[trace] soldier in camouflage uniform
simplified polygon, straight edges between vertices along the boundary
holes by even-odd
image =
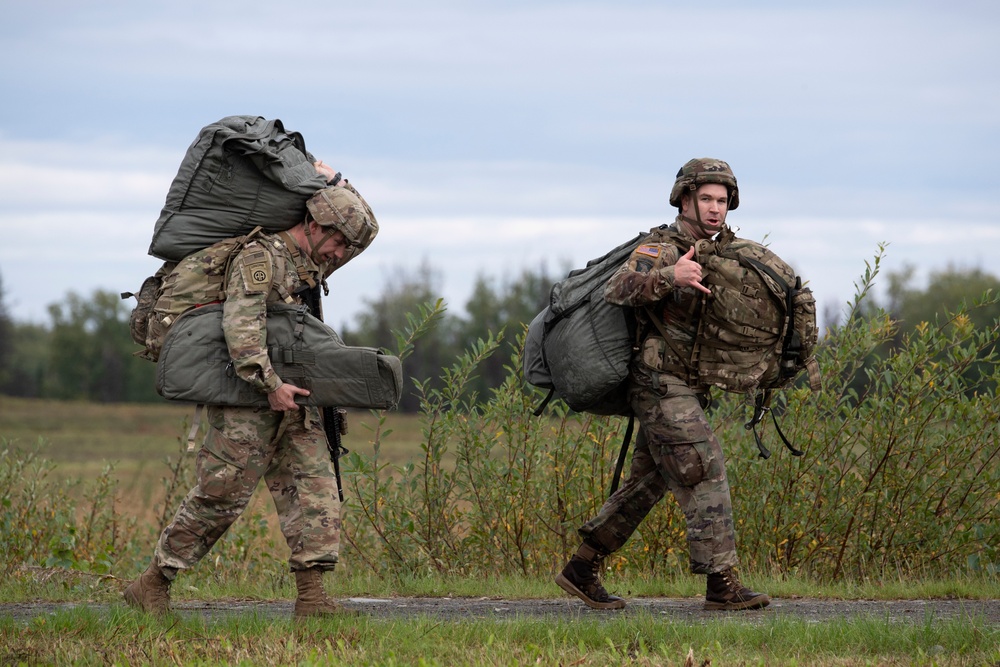
[[[733,570],[737,563],[734,525],[723,451],[705,416],[709,388],[697,385],[687,367],[697,329],[691,318],[701,293],[711,294],[702,282],[702,267],[693,259],[696,241],[711,238],[725,229],[726,213],[739,205],[737,182],[727,162],[706,158],[690,160],[679,171],[669,199],[680,213],[671,227],[651,230],[652,236],[639,246],[605,286],[605,300],[618,305],[635,307],[644,339],[630,366],[629,401],[641,427],[627,480],[603,505],[597,516],[579,528],[583,543],[556,579],[557,585],[595,609],[621,609],[626,601],[605,591],[599,576],[602,561],[626,542],[647,514],[669,490],[679,504],[686,518],[690,566],[694,573],[707,575],[706,609],[757,609],[768,605],[769,597],[743,587]],[[663,234],[679,235],[690,248],[686,253],[663,238]]]
[[[123,592],[127,603],[153,613],[165,613],[169,608],[169,586],[179,571],[195,565],[243,512],[262,477],[275,503],[281,530],[291,552],[289,562],[297,583],[296,617],[333,614],[340,608],[324,591],[321,576],[339,562],[340,510],[337,484],[318,407],[298,407],[294,397],[310,393],[277,377],[266,349],[266,305],[275,301],[302,302],[296,294],[303,286],[315,287],[333,270],[369,245],[378,230],[372,211],[349,183],[337,181],[308,200],[306,220],[283,233],[254,235],[233,258],[225,290],[223,329],[236,374],[268,396],[269,408],[208,406],[209,435],[197,456],[197,485],[190,491],[160,537],[148,569]]]

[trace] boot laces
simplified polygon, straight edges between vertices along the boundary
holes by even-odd
[[[747,598],[754,594],[744,586],[738,576],[732,568],[720,574],[723,582],[729,594],[741,599]]]

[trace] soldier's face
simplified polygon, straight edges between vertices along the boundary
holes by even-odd
[[[688,218],[701,221],[701,226],[688,225],[690,233],[697,239],[710,238],[720,231],[725,221],[728,208],[728,190],[724,185],[711,183],[701,185],[693,195],[683,195],[682,200],[682,215]]]
[[[327,238],[319,247],[315,249],[316,254],[323,263],[329,263],[341,260],[348,248],[347,240],[343,233],[339,231],[335,231],[332,235]],[[320,228],[319,233],[322,234],[327,230]]]

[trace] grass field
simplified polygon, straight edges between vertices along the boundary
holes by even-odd
[[[523,665],[683,665],[690,650],[697,665],[1000,665],[1000,628],[984,620],[956,622],[922,618],[900,624],[883,618],[816,623],[775,617],[752,620],[724,614],[705,622],[668,622],[651,616],[602,622],[527,619],[442,621],[424,617],[409,619],[341,619],[300,624],[243,614],[224,621],[149,618],[120,606],[120,590],[130,572],[101,576],[52,568],[22,571],[0,583],[0,602],[63,600],[111,605],[110,617],[83,608],[39,616],[26,624],[0,615],[0,664],[196,664]],[[41,439],[41,454],[56,464],[53,475],[64,480],[96,478],[108,463],[115,463],[123,513],[148,522],[168,468],[163,461],[181,454],[193,408],[169,405],[102,405],[0,398],[0,437],[17,447],[31,448]],[[1000,584],[995,577],[913,581],[902,571],[895,578],[860,582],[816,582],[790,575],[755,574],[751,583],[775,596],[851,599],[946,597],[989,599],[1000,597]],[[421,573],[409,578],[377,579],[348,567],[335,576],[337,596],[433,596],[491,597],[500,589],[507,598],[545,598],[558,596],[550,577],[491,580]],[[180,586],[176,593],[181,600],[290,599],[294,594],[290,575],[273,580],[215,580],[215,562],[203,562],[187,580],[200,587]],[[631,596],[696,597],[703,593],[703,578],[671,572],[658,578],[612,574],[610,586]],[[400,465],[423,457],[420,422],[417,416],[389,414],[385,427],[393,432],[381,442],[381,458]],[[370,454],[374,415],[351,414],[347,447]],[[264,516],[274,517],[266,492],[255,500]]]
[[[61,479],[94,479],[109,464],[114,464],[116,477],[127,504],[134,502],[148,505],[159,500],[152,496],[159,487],[159,479],[168,472],[164,460],[184,452],[187,434],[195,413],[194,406],[167,404],[102,404],[63,401],[24,399],[0,396],[0,435],[22,448],[33,447],[40,439],[44,443],[39,453],[57,465],[52,475]],[[417,416],[389,412],[386,427],[393,432],[382,442],[381,457],[390,463],[401,464],[420,456],[420,424]],[[343,444],[351,450],[370,452],[372,433],[378,419],[369,412],[360,411],[349,414],[349,432]]]
[[[443,622],[427,617],[403,621],[360,618],[297,623],[248,614],[221,621],[198,619],[158,621],[122,608],[108,616],[81,609],[37,619],[26,628],[0,618],[0,658],[5,664],[324,665],[631,665],[651,666],[764,665],[996,665],[1000,651],[984,645],[983,629],[970,623],[950,622],[900,625],[884,619],[861,623],[843,620],[817,624],[793,619],[774,619],[750,624],[729,616],[710,623],[668,624],[653,616],[609,621],[560,621],[538,620]]]

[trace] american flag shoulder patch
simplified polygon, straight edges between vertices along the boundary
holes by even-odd
[[[635,253],[649,256],[655,258],[659,257],[661,250],[660,246],[656,245],[641,245],[636,248]]]

